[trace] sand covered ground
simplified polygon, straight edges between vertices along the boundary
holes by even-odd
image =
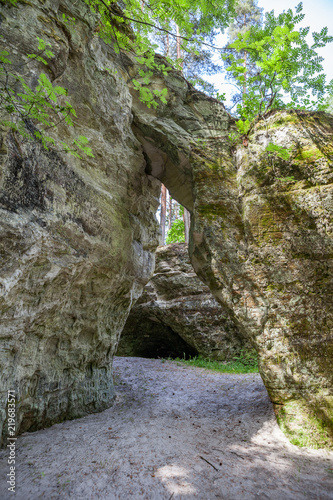
[[[115,358],[114,372],[118,395],[113,407],[103,412],[72,421],[67,421],[44,430],[20,436],[17,441],[17,477],[15,494],[8,492],[6,484],[8,450],[0,450],[0,500],[74,499],[165,500],[177,499],[274,500],[299,499],[320,500],[333,499],[333,454],[323,450],[300,449],[289,443],[277,426],[272,407],[259,374],[234,375],[211,372],[202,369],[179,365],[175,362],[137,358]]]

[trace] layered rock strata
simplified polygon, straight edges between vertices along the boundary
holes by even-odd
[[[131,311],[121,335],[117,354],[128,356],[159,357],[180,357],[199,354],[211,359],[225,361],[241,355],[243,350],[250,348],[241,337],[228,313],[214,298],[209,289],[195,274],[189,260],[187,244],[182,243],[158,247],[156,254],[156,265],[154,275],[144,289],[143,293]]]

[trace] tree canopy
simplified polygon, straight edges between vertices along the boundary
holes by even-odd
[[[234,62],[237,60],[245,67],[244,78],[244,82],[242,88],[239,87],[238,91],[233,94],[232,99],[233,105],[230,110],[232,112],[233,108],[241,101],[247,92],[247,79],[254,76],[257,71],[256,61],[248,57],[246,49],[241,50],[231,47],[231,44],[237,40],[239,36],[245,34],[253,26],[261,26],[262,22],[262,13],[263,9],[259,8],[257,4],[257,0],[238,0],[235,6],[235,15],[227,30],[229,39],[228,44],[225,48],[225,54],[223,54],[225,66],[227,69]],[[229,72],[226,78],[232,81],[238,83],[233,74],[234,73]]]
[[[326,83],[321,58],[315,50],[333,41],[326,27],[313,35],[314,44],[308,45],[307,38],[310,29],[296,27],[304,18],[301,2],[296,8],[295,12],[291,9],[276,16],[273,11],[267,14],[261,26],[261,11],[254,0],[236,0],[156,0],[152,2],[143,0],[122,0],[118,3],[113,0],[83,0],[99,17],[98,34],[106,43],[112,43],[118,53],[130,51],[140,67],[137,78],[132,81],[142,100],[149,107],[157,107],[160,101],[166,103],[166,89],[159,90],[150,88],[149,84],[154,71],[166,73],[173,67],[183,68],[185,76],[208,92],[212,90],[202,77],[203,69],[207,74],[216,70],[211,58],[216,30],[225,30],[228,26],[230,43],[222,52],[222,57],[228,61],[228,72],[239,87],[236,112],[239,118],[238,125],[241,133],[247,132],[253,119],[258,115],[262,115],[269,109],[284,108],[325,109],[331,101],[327,99],[327,94],[332,94],[333,82]],[[54,145],[54,139],[46,132],[59,124],[55,116],[72,127],[75,123],[76,113],[66,98],[67,90],[59,86],[54,86],[44,73],[40,74],[37,85],[32,89],[12,63],[10,53],[6,49],[0,53],[0,110],[8,114],[4,123],[21,134],[41,140],[45,147]],[[169,45],[179,42],[184,56],[175,60],[169,50],[165,60],[155,57],[155,51],[158,46],[153,40],[157,33],[167,36]],[[37,52],[26,56],[47,65],[52,55],[52,48],[49,42],[39,39]],[[92,156],[85,137],[78,137],[72,145],[61,143],[65,150],[79,156],[81,152]],[[14,7],[18,0],[2,0]],[[75,19],[61,19],[75,25]]]
[[[240,118],[239,126],[242,132],[246,132],[250,122],[257,115],[261,116],[269,109],[283,108],[304,109],[326,109],[325,96],[332,90],[333,81],[327,84],[322,64],[323,60],[315,50],[333,41],[333,37],[329,35],[326,26],[319,32],[312,33],[314,44],[308,45],[307,38],[310,28],[297,28],[297,24],[301,22],[305,16],[302,12],[302,2],[296,7],[295,12],[291,9],[276,16],[273,11],[266,14],[263,26],[254,25],[244,32],[239,33],[233,43],[229,45],[230,49],[239,53],[246,53],[248,58],[258,69],[251,75],[247,74],[244,59],[240,59],[232,52],[226,56],[230,61],[229,71],[237,82],[240,88],[247,87],[247,91],[237,105],[237,112]]]

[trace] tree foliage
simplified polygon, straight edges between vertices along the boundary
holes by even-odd
[[[122,0],[121,4],[122,10],[113,0],[85,0],[93,10],[99,13],[101,20],[99,34],[105,41],[115,43],[116,52],[124,50],[132,53],[137,63],[141,65],[140,77],[135,82],[136,88],[140,94],[140,99],[150,107],[156,107],[165,97],[157,94],[149,88],[149,82],[154,71],[161,72],[165,74],[173,67],[184,70],[185,76],[205,90],[214,90],[211,86],[200,77],[203,63],[208,74],[218,70],[218,66],[212,63],[210,52],[203,47],[208,47],[214,36],[215,30],[219,29],[223,30],[227,27],[233,12],[234,0],[156,0],[153,4],[139,0]],[[155,51],[159,49],[159,39],[167,35],[169,39],[170,51],[166,57],[167,65],[155,57]],[[177,61],[172,53],[177,37],[175,26],[179,27],[181,46],[184,56],[183,61]],[[167,43],[162,39],[162,43]]]
[[[177,48],[178,40],[168,33],[158,32],[152,37],[153,42],[156,42],[158,46],[156,51],[173,60],[174,64],[180,64],[182,73],[189,82],[198,89],[211,95],[215,94],[216,90],[213,84],[207,81],[204,75],[211,75],[216,74],[222,71],[222,66],[213,61],[214,51],[211,47],[213,47],[218,31],[215,29],[205,31],[205,20],[200,11],[190,15],[196,33],[199,32],[202,38],[194,40],[190,51],[181,50],[181,59],[178,60]],[[173,33],[177,34],[176,25],[171,23],[170,29],[172,29]],[[180,30],[181,37],[184,33]],[[180,39],[180,45],[182,45],[182,39]]]
[[[77,137],[71,144],[63,141],[58,141],[47,133],[58,126],[61,122],[65,122],[68,126],[73,126],[76,113],[72,105],[65,99],[67,95],[67,89],[60,86],[54,86],[45,73],[40,74],[36,86],[32,89],[21,74],[24,66],[29,65],[29,60],[35,60],[47,66],[50,58],[54,57],[50,43],[38,38],[38,53],[26,54],[27,62],[17,65],[12,63],[9,52],[5,50],[0,51],[0,110],[3,117],[1,123],[26,138],[39,140],[46,150],[51,146],[59,146],[63,150],[81,159],[80,153],[93,156],[86,137],[82,136]],[[16,3],[12,0],[11,4]]]
[[[326,110],[328,112],[332,114],[333,114],[333,89],[332,89],[330,94],[327,98],[325,103],[327,107]]]
[[[185,230],[184,223],[183,219],[176,219],[173,223],[171,229],[169,229],[166,240],[166,244],[169,244],[179,242],[185,242]]]
[[[151,43],[151,33],[162,32],[176,38],[171,26],[176,23],[180,28],[182,49],[192,54],[192,58],[196,57],[202,62],[198,49],[204,40],[204,34],[212,34],[215,27],[224,28],[227,24],[234,0],[156,0],[153,4],[142,2],[142,0],[121,0],[121,9],[115,0],[84,0],[97,15],[98,23],[96,31],[105,42],[113,44],[116,52],[120,54],[124,51],[131,52],[140,67],[137,79],[133,80],[134,87],[139,93],[140,99],[149,107],[157,107],[160,102],[166,104],[167,89],[156,90],[149,87],[153,72],[162,72],[165,76],[174,64],[170,56],[165,63],[155,57],[156,45]],[[67,90],[59,86],[54,86],[44,72],[39,75],[37,87],[32,88],[24,77],[20,75],[25,64],[13,65],[8,51],[2,51],[0,59],[0,110],[7,115],[3,123],[24,136],[40,140],[45,147],[54,146],[56,141],[48,132],[63,121],[72,127],[77,114],[66,98]],[[71,145],[60,141],[62,149],[79,157],[79,151],[92,156],[86,137],[80,136]],[[49,43],[39,39],[38,53],[25,55],[40,63],[47,65],[50,58],[54,57]],[[62,14],[61,21],[75,26],[75,19]],[[7,4],[15,6],[18,0],[2,0]],[[186,66],[193,69],[195,65],[193,61]],[[201,80],[192,72],[190,76]],[[194,24],[193,19],[200,20]]]
[[[233,105],[230,111],[236,104],[242,100],[247,91],[247,81],[249,77],[253,77],[257,71],[256,61],[248,56],[246,48],[242,50],[238,50],[231,47],[231,44],[238,39],[239,35],[244,35],[253,26],[261,26],[262,22],[262,13],[263,9],[258,7],[256,0],[238,0],[235,6],[235,16],[232,22],[228,28],[228,44],[226,48],[226,53],[224,61],[225,67],[229,67],[234,61],[238,60],[245,67],[243,87],[237,92],[233,94],[232,99]],[[233,81],[235,80],[233,74],[229,72],[227,78]],[[232,54],[233,59],[230,58]]]
[[[235,14],[233,19],[228,29],[228,36],[231,43],[241,34],[245,34],[249,30],[251,26],[261,26],[262,13],[263,9],[258,7],[257,0],[238,0],[235,6]]]
[[[164,60],[155,56],[155,50],[159,46],[151,41],[158,32],[176,42],[175,25],[179,27],[185,74],[193,82],[205,89],[205,83],[200,74],[203,65],[208,73],[215,71],[208,48],[211,44],[216,29],[224,30],[231,22],[229,33],[230,41],[224,58],[228,60],[228,71],[239,87],[237,109],[239,130],[243,134],[247,133],[254,118],[264,114],[268,109],[281,108],[325,108],[325,93],[333,91],[333,82],[327,85],[323,74],[322,59],[315,51],[333,40],[324,27],[319,33],[313,33],[314,43],[310,46],[306,39],[310,28],[296,28],[304,16],[301,3],[296,8],[295,14],[291,9],[275,17],[274,11],[266,14],[264,23],[261,27],[259,21],[261,13],[254,0],[239,0],[234,12],[234,0],[156,0],[152,3],[141,0],[122,0],[119,4],[114,0],[83,0],[96,14],[97,25],[94,31],[107,43],[111,43],[122,58],[123,51],[130,52],[139,66],[138,75],[133,81],[134,88],[138,91],[141,101],[156,108],[160,103],[167,104],[167,89],[153,89],[150,85],[153,74],[157,72],[167,75],[171,68],[177,66],[170,54]],[[45,73],[40,73],[37,84],[33,89],[22,76],[23,72],[11,62],[11,56],[6,50],[0,53],[0,109],[8,114],[6,122],[13,130],[41,141],[45,147],[55,146],[55,139],[47,133],[63,121],[72,127],[77,115],[67,99],[67,90],[59,86],[54,86]],[[38,53],[27,55],[28,61],[33,60],[46,65],[53,54],[49,43],[39,39]],[[86,137],[80,136],[72,144],[60,143],[63,149],[80,157],[80,151],[92,156]],[[76,20],[63,15],[62,22],[74,25]],[[14,6],[17,0],[2,0]]]
[[[254,75],[246,75],[244,60],[237,57],[232,53],[227,56],[231,62],[228,70],[235,79],[241,90],[246,83],[247,91],[237,105],[237,112],[240,118],[238,125],[242,129],[242,133],[246,132],[246,119],[248,124],[257,116],[263,115],[267,110],[279,108],[310,109],[321,109],[325,107],[325,94],[333,86],[333,82],[326,84],[322,63],[323,59],[315,50],[333,41],[333,37],[328,35],[328,31],[325,27],[318,33],[312,33],[314,43],[310,46],[306,39],[310,28],[295,28],[304,19],[301,2],[296,8],[295,14],[291,9],[275,17],[274,11],[266,14],[264,23],[262,27],[255,25],[243,33],[240,33],[230,47],[240,53],[246,51],[248,58],[258,67]]]

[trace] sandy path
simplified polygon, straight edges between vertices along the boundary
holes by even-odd
[[[17,490],[15,494],[6,493],[7,451],[0,451],[0,500],[12,498],[25,500],[46,499],[138,499],[161,500],[198,498],[203,500],[218,499],[234,500],[263,499],[277,500],[294,499],[333,499],[333,455],[321,450],[299,449],[288,442],[277,426],[271,405],[259,374],[239,375],[218,374],[197,368],[179,366],[174,362],[136,358],[116,358],[115,363],[115,377],[118,393],[117,401],[111,409],[74,421],[68,421],[38,432],[22,435],[17,442]]]

